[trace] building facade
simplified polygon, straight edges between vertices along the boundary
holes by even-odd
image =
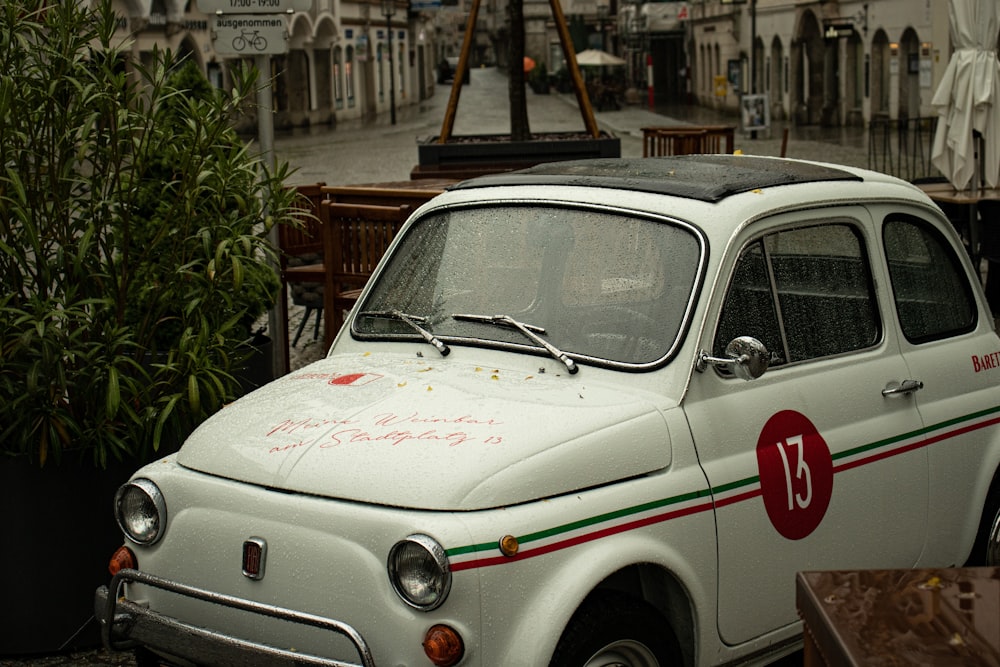
[[[275,111],[275,127],[284,128],[333,123],[388,113],[393,96],[397,108],[419,102],[434,93],[436,65],[438,61],[433,11],[412,10],[409,0],[386,0],[392,7],[392,17],[386,18],[383,3],[360,0],[295,0],[296,11],[286,15],[287,51],[267,58],[272,84],[272,106]],[[154,49],[168,49],[194,60],[212,83],[221,88],[229,87],[229,70],[242,56],[223,55],[232,48],[219,48],[213,33],[213,15],[200,10],[197,0],[113,0],[120,17],[119,28],[124,38],[131,38],[134,58],[146,62]],[[394,95],[390,95],[390,79],[395,86]],[[391,40],[392,58],[388,55]],[[390,60],[394,69],[390,77]]]
[[[741,3],[707,0],[689,3],[685,38],[689,77],[686,90],[665,90],[666,95],[688,95],[704,106],[737,110],[741,95],[764,95],[772,119],[786,119],[801,125],[857,125],[880,119],[905,120],[933,116],[930,101],[950,56],[950,42],[947,0],[750,0]]]
[[[602,48],[626,59],[626,79],[636,101],[658,105],[685,102],[737,113],[746,95],[762,95],[771,119],[806,125],[857,125],[879,120],[903,121],[931,116],[930,100],[951,54],[947,0],[688,0],[684,2],[640,2],[632,0],[561,0],[577,48]],[[550,71],[558,70],[562,59],[547,0],[525,0],[526,8],[533,5],[540,20],[550,19],[532,48],[538,54],[547,54]]]
[[[655,2],[632,0],[559,0],[575,49],[599,48],[626,59],[624,73],[628,102],[657,105],[694,104],[737,113],[749,95],[765,108],[771,120],[807,125],[862,125],[875,121],[906,122],[931,116],[930,100],[951,55],[947,0],[698,0]],[[390,79],[394,78],[396,107],[417,103],[433,94],[438,63],[447,56],[459,55],[473,1],[479,3],[469,64],[508,66],[509,22],[507,0],[386,0],[396,8],[388,24],[380,0],[294,0],[303,9],[288,16],[288,51],[270,58],[276,127],[293,127],[367,117],[388,112]],[[218,54],[212,33],[212,17],[198,9],[197,0],[115,0],[123,15],[122,30],[131,33],[140,59],[156,46],[191,55],[214,84],[225,88],[234,57]],[[524,0],[526,54],[555,75],[566,67],[549,0]],[[388,52],[391,30],[393,74],[390,78]]]

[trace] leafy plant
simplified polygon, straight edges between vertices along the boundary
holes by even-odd
[[[164,442],[175,443],[240,392],[233,372],[249,352],[250,325],[274,303],[279,283],[268,233],[273,225],[292,221],[294,190],[282,186],[288,167],[269,168],[234,132],[231,121],[255,92],[257,73],[248,67],[233,70],[233,92],[215,91],[192,65],[186,68],[170,52],[155,52],[147,65],[132,61],[128,43],[114,43],[116,18],[109,0],[90,3],[13,0],[0,6],[0,273],[5,288],[0,299],[0,453],[29,458],[41,465],[71,456],[103,466],[113,459],[148,459]]]

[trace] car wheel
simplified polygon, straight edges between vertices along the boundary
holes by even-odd
[[[1000,473],[995,477],[987,497],[976,538],[970,555],[965,566],[1000,566]]]
[[[604,594],[588,598],[574,615],[559,641],[551,662],[552,667],[661,667],[680,663],[676,640],[665,619],[649,604],[621,594]]]

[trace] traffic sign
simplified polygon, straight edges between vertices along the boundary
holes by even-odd
[[[288,33],[286,16],[279,14],[270,15],[252,14],[243,15],[233,14],[221,14],[212,18],[213,39],[215,51],[219,54],[249,56],[283,54],[288,52]]]
[[[248,14],[273,14],[290,13],[296,11],[307,11],[311,8],[312,0],[196,0],[199,10],[207,14],[227,13]]]

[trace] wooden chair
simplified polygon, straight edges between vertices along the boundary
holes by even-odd
[[[321,205],[321,216],[323,225],[324,255],[328,259],[324,287],[324,314],[327,347],[331,344],[345,321],[344,314],[354,306],[362,290],[393,239],[413,209],[408,205],[392,206],[344,204],[325,200]]]
[[[320,203],[327,197],[321,190],[325,183],[296,186],[302,213],[297,217],[302,226],[280,225],[278,229],[278,241],[280,253],[281,298],[284,304],[284,312],[288,313],[288,292],[291,285],[313,284],[318,301],[302,303],[307,309],[295,337],[297,341],[311,314],[315,309],[317,327],[322,316],[323,290],[325,271],[323,261],[323,238],[320,217]],[[285,367],[288,368],[288,323],[286,319],[282,332],[285,342]]]
[[[702,145],[705,132],[702,128],[679,128],[653,128],[648,132],[644,131],[644,157],[696,154],[702,152]]]
[[[642,128],[643,136],[643,157],[712,153],[732,153],[734,149],[735,126],[710,125],[708,126],[686,126],[648,127]]]
[[[732,154],[735,149],[735,126],[719,125],[700,126],[705,132],[702,144],[702,153],[715,153]]]

